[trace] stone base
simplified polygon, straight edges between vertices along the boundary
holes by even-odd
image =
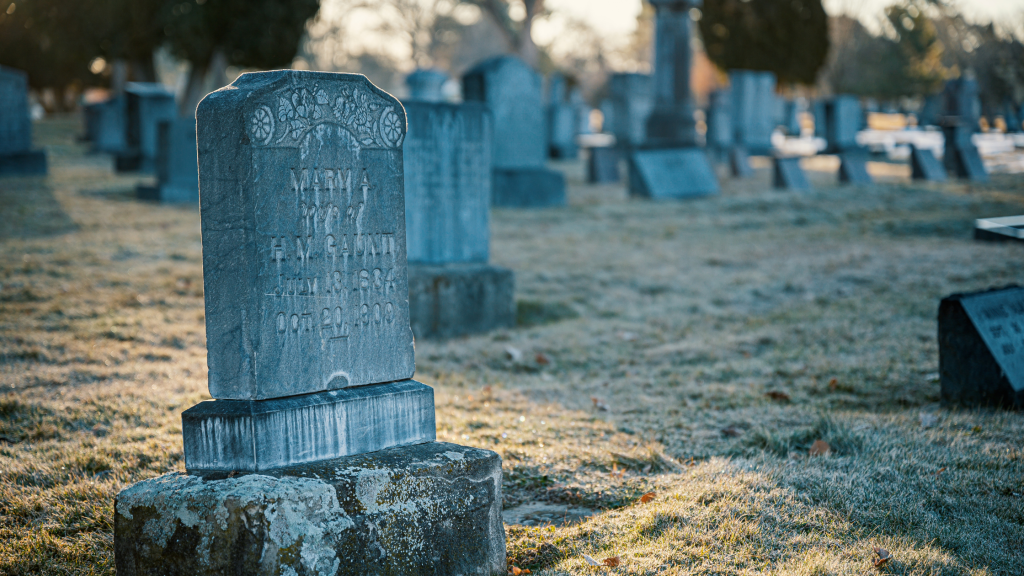
[[[938,161],[930,149],[921,149],[912,146],[911,157],[912,176],[913,180],[920,180],[938,182],[946,182],[948,178],[946,171],[942,164]]]
[[[955,175],[958,179],[965,179],[972,182],[988,182],[989,178],[977,148],[972,144],[962,144],[952,148],[947,146],[944,159],[948,173]]]
[[[802,191],[809,191],[811,187],[801,166],[799,157],[774,157],[773,182],[773,186],[778,189]]]
[[[839,154],[840,161],[839,180],[842,183],[859,184],[872,184],[873,181],[867,169],[867,159],[865,154],[861,152],[844,152]]]
[[[752,176],[754,172],[750,164],[747,152],[743,147],[736,146],[729,150],[729,163],[730,171],[733,177],[744,178]]]
[[[45,152],[40,150],[31,150],[9,154],[0,154],[0,176],[21,176],[46,175],[48,171],[47,166],[47,157]]]
[[[588,182],[593,183],[610,183],[619,182],[621,179],[619,168],[619,151],[615,148],[610,146],[608,147],[593,147],[589,149],[587,169]]]
[[[137,199],[141,200],[172,204],[194,204],[198,206],[199,200],[198,189],[170,184],[144,185],[141,184],[136,186],[136,195]]]
[[[409,264],[409,298],[411,323],[414,335],[420,339],[447,338],[487,332],[495,329],[515,326],[514,274],[511,270],[478,263],[435,265]]]
[[[122,173],[139,173],[150,174],[155,172],[155,161],[151,158],[147,158],[138,153],[132,152],[122,152],[114,156],[114,164],[115,172]]]
[[[493,207],[510,207],[521,208],[566,206],[566,189],[564,176],[559,172],[543,168],[523,168],[521,169],[494,169],[492,173],[492,194],[491,203]]]
[[[262,471],[395,447],[433,441],[436,437],[433,389],[410,379],[400,382],[352,387],[332,391],[259,401],[233,400],[215,400],[203,402],[182,413],[185,466],[190,473],[209,471]]]
[[[717,194],[719,190],[718,179],[704,151],[699,148],[648,149],[634,151],[630,159],[629,182],[631,195],[653,199],[682,199]]]
[[[227,479],[222,475],[191,476],[172,473],[130,486],[116,496],[114,528],[115,562],[118,576],[322,575],[504,575],[506,570],[505,538],[501,515],[501,459],[495,452],[434,442]]]

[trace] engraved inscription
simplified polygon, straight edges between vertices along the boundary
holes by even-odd
[[[1024,290],[1019,289],[977,295],[963,300],[963,306],[970,316],[978,331],[1015,389],[1024,389]]]

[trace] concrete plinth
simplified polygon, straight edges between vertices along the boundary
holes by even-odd
[[[233,574],[272,575],[470,575],[489,576],[506,573],[504,530],[501,517],[501,459],[493,452],[444,443],[426,443],[245,476],[169,474],[130,486],[117,495],[115,506],[115,560],[118,576],[207,576]]]
[[[47,175],[47,161],[46,152],[39,150],[28,150],[30,151],[17,152],[6,154],[0,154],[0,176],[20,176],[43,175]]]
[[[495,169],[493,171],[491,206],[498,207],[529,208],[534,207],[556,207],[566,205],[565,177],[559,172],[545,168]]]
[[[409,293],[410,315],[413,332],[418,339],[447,338],[487,332],[498,328],[511,327],[515,322],[514,275],[512,271],[482,263],[436,265],[410,264],[409,269]]]

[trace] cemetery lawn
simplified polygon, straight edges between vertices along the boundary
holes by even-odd
[[[719,198],[657,203],[627,200],[623,186],[585,186],[580,167],[566,165],[571,206],[561,209],[493,212],[492,263],[515,269],[520,327],[471,338],[417,344],[417,379],[436,388],[438,439],[495,450],[503,457],[509,564],[536,574],[709,574],[848,575],[873,573],[877,546],[893,557],[876,570],[893,574],[1020,574],[1024,561],[1024,413],[940,407],[935,317],[942,295],[1024,282],[1024,245],[973,242],[973,218],[1024,213],[1024,176],[997,176],[987,185],[911,185],[906,166],[873,164],[879,186],[837,187],[834,173],[809,171],[815,191],[806,194],[772,191],[768,169],[743,182],[725,180]],[[180,412],[207,397],[199,210],[137,202],[132,196],[137,177],[112,175],[110,158],[85,154],[76,119],[58,118],[36,124],[36,141],[49,151],[50,177],[0,179],[0,574],[113,574],[112,501],[119,489],[142,479],[183,469]],[[618,559],[618,567],[589,567],[585,557]],[[811,446],[822,439],[829,452],[812,457]]]

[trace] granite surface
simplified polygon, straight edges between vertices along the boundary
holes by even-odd
[[[922,149],[912,145],[911,148],[911,157],[912,179],[937,182],[946,182],[948,178],[946,171],[942,163],[938,160],[930,149]]]
[[[564,206],[567,201],[564,175],[560,172],[542,167],[537,168],[497,169],[492,170],[492,183],[491,206],[496,207],[525,208],[540,208]]]
[[[871,184],[873,181],[867,169],[867,154],[858,150],[844,151],[839,154],[840,162],[839,181],[844,183],[859,184]]]
[[[215,398],[247,400],[275,398],[408,379],[414,372],[413,338],[409,325],[402,145],[407,131],[403,105],[361,76],[301,71],[278,71],[244,74],[231,85],[208,95],[197,109],[197,125],[210,394]]]
[[[773,186],[778,189],[801,191],[809,191],[811,187],[806,175],[801,166],[799,157],[775,157],[773,160]]]
[[[491,116],[484,105],[473,102],[459,105],[417,102],[409,102],[406,107],[409,129],[404,148],[405,197],[408,261],[419,263],[486,262],[489,256],[491,183]]]
[[[631,195],[654,199],[678,199],[705,196],[719,193],[719,186],[716,174],[704,151],[699,148],[680,148],[676,149],[638,150],[631,155],[629,179]]]
[[[204,470],[258,471],[435,440],[436,433],[433,389],[410,379],[400,382],[350,388],[270,400],[215,400],[203,402],[182,413],[185,465],[189,472]]]
[[[545,113],[542,97],[540,76],[519,58],[512,56],[499,56],[484,61],[476,65],[463,76],[463,99],[467,102],[480,102],[486,104],[492,113],[493,129],[492,165],[496,169],[540,168],[544,166],[547,157]]]
[[[159,126],[161,122],[177,119],[177,109],[173,92],[160,83],[128,83],[125,88],[125,150],[117,156],[115,166],[120,171],[136,171],[148,173],[154,172],[159,144]]]
[[[441,339],[483,333],[499,328],[512,328],[515,323],[514,275],[511,270],[482,263],[427,265],[411,265],[409,271],[411,328],[418,339]]]
[[[504,576],[506,568],[504,529],[501,518],[501,459],[495,452],[433,442],[243,476],[169,474],[130,486],[117,495],[114,508],[115,562],[118,576],[208,576],[234,574],[289,576],[379,575],[383,576],[426,575]]]

